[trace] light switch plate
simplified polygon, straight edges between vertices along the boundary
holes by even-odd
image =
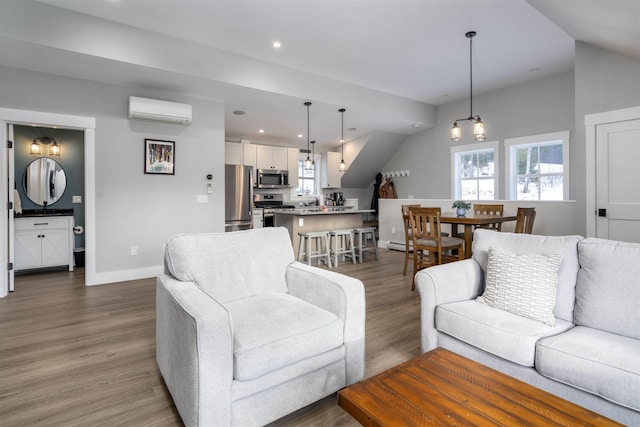
[[[72,203],[77,204],[83,203],[82,202],[82,196],[78,195],[74,195],[72,198]]]
[[[197,195],[196,198],[196,203],[199,204],[204,204],[208,203],[208,195]]]

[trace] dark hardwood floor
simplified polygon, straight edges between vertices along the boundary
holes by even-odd
[[[85,288],[82,268],[72,273],[64,271],[17,276],[15,292],[0,301],[0,426],[178,426],[182,424],[160,375],[155,360],[155,278]],[[380,249],[378,262],[370,256],[363,264],[341,263],[335,270],[361,279],[365,283],[367,303],[366,336],[366,378],[420,354],[419,298],[417,293],[411,291],[411,275],[402,276],[403,253]],[[335,394],[275,422],[270,426],[356,426],[360,425],[338,406]]]

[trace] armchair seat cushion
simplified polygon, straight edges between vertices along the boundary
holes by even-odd
[[[233,347],[234,366],[233,371],[234,380],[247,381],[300,361],[329,351],[343,345],[343,324],[336,315],[286,293],[271,293],[229,302],[225,306],[230,315],[234,338]]]
[[[535,349],[536,343],[539,339],[561,333],[571,328],[573,324],[556,318],[555,326],[551,326],[471,300],[440,304],[436,309],[436,328],[440,331],[476,347],[520,365],[530,367],[534,365]]]

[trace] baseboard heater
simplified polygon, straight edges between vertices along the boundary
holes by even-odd
[[[390,241],[388,244],[388,249],[393,250],[402,251],[400,252],[405,252],[405,243],[397,242]],[[410,250],[412,245],[410,243]]]

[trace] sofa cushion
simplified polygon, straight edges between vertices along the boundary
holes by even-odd
[[[553,326],[555,322],[553,311],[555,305],[557,278],[557,273],[561,260],[561,254],[548,255],[530,254],[516,255],[509,251],[500,248],[492,247],[488,249],[488,258],[484,293],[477,298],[478,302]]]
[[[556,304],[553,312],[555,317],[572,323],[575,299],[575,289],[577,274],[579,266],[577,251],[577,244],[584,238],[580,236],[546,236],[517,233],[499,232],[479,228],[474,231],[473,244],[473,257],[480,265],[486,274],[489,247],[497,247],[508,250],[518,255],[530,253],[549,255],[558,253],[563,256],[558,271],[558,282],[556,292]]]
[[[615,403],[640,411],[640,341],[590,328],[577,326],[565,333],[540,340],[536,346],[536,369],[542,375],[583,390],[590,392]]]
[[[279,294],[265,294],[230,302],[225,306],[230,314],[233,332],[234,364],[234,379],[242,381],[254,379],[264,374],[313,356],[326,352],[342,345],[343,341],[343,325],[336,315],[288,294]]]
[[[535,344],[541,338],[561,333],[571,328],[572,324],[559,319],[551,326],[480,303],[474,300],[440,304],[436,309],[436,329],[459,340],[520,365],[531,367],[534,363]]]
[[[285,273],[288,265],[294,261],[293,249],[288,231],[280,226],[229,233],[219,233],[178,235],[169,239],[165,252],[165,269],[179,281],[193,282],[205,292],[221,303],[269,292],[287,292]]]
[[[578,246],[581,268],[578,274],[576,289],[575,323],[633,338],[640,339],[640,311],[637,306],[640,301],[640,244],[614,241],[593,238],[589,238],[580,242]]]

